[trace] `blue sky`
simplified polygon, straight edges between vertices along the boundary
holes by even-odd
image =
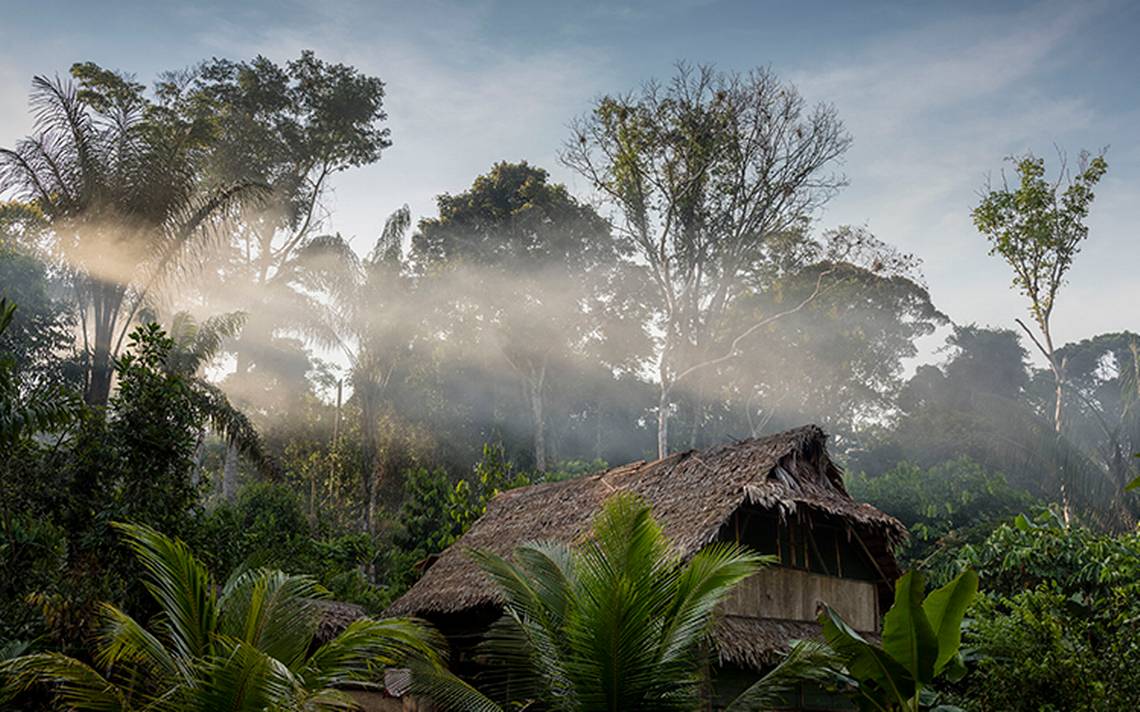
[[[1108,146],[1109,174],[1101,185],[1090,223],[1091,235],[1057,307],[1056,330],[1062,342],[1112,330],[1140,330],[1140,48],[1140,3],[1112,0],[1086,3],[734,2],[708,0],[620,3],[464,2],[79,2],[0,0],[0,145],[10,145],[30,127],[26,98],[32,74],[64,73],[72,62],[90,60],[151,80],[161,70],[183,67],[210,56],[245,58],[261,53],[282,62],[311,47],[324,59],[347,62],[386,80],[393,147],[378,164],[338,177],[326,227],[354,237],[357,250],[367,251],[388,212],[407,202],[417,216],[432,213],[436,193],[461,190],[496,160],[529,160],[580,192],[585,188],[556,162],[568,122],[600,94],[630,90],[651,77],[666,78],[677,59],[740,70],[766,65],[796,84],[810,101],[833,102],[856,140],[843,166],[851,185],[817,217],[820,229],[846,223],[865,224],[881,238],[919,255],[934,299],[955,321],[1011,326],[1025,305],[1009,287],[1009,274],[972,228],[968,213],[987,174],[1001,169],[1003,156],[1030,150],[1054,158],[1054,144],[1072,152]]]

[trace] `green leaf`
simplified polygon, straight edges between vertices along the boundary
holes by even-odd
[[[968,568],[953,580],[930,594],[923,604],[922,608],[937,638],[937,646],[938,652],[934,667],[934,675],[939,674],[948,662],[957,654],[961,641],[961,623],[967,609],[977,593],[978,587],[978,574],[974,571]]]
[[[962,679],[967,672],[965,661],[960,653],[956,653],[950,660],[944,669],[945,675],[945,679],[950,682],[956,682]]]
[[[843,660],[850,675],[860,683],[861,692],[866,695],[874,694],[876,688],[885,696],[884,703],[905,705],[914,695],[916,688],[915,680],[909,672],[882,649],[872,645],[846,623],[830,606],[824,605],[820,618],[825,639],[831,647]]]
[[[902,666],[918,683],[929,684],[934,678],[936,661],[939,656],[939,642],[923,608],[923,578],[918,572],[909,572],[896,582],[895,601],[883,619],[882,644],[883,650]]]

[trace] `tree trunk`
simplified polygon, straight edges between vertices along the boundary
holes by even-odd
[[[228,444],[226,450],[223,470],[222,487],[222,496],[225,502],[232,502],[235,500],[238,487],[238,471],[239,455],[237,447],[233,444]]]
[[[109,351],[101,350],[97,349],[92,358],[91,374],[84,396],[84,400],[88,406],[104,406],[108,403],[111,384],[112,369],[110,364]]]
[[[360,398],[361,418],[361,461],[364,504],[363,513],[363,528],[365,533],[371,536],[373,532],[373,522],[375,503],[375,479],[377,445],[376,430],[375,396],[371,382],[358,386],[358,394]]]
[[[668,422],[669,390],[668,385],[661,383],[659,393],[659,402],[657,422],[657,440],[658,458],[665,458],[668,454]]]
[[[105,406],[109,399],[112,376],[111,344],[113,336],[113,323],[106,315],[107,306],[103,305],[96,313],[94,321],[95,331],[93,341],[94,346],[90,368],[90,374],[84,396],[85,401],[88,405],[96,407]]]
[[[201,476],[206,453],[206,433],[205,429],[200,429],[197,434],[193,460],[193,466],[191,472],[191,484],[194,489],[198,489],[201,482]]]
[[[1054,427],[1056,436],[1059,441],[1063,434],[1063,401],[1064,375],[1067,364],[1064,358],[1060,365],[1056,365],[1055,354],[1052,348],[1052,342],[1047,331],[1046,337],[1049,348],[1049,354],[1055,377],[1055,396]],[[1062,464],[1060,488],[1063,521],[1067,526],[1071,520],[1071,504]]]
[[[1063,426],[1062,412],[1063,406],[1063,389],[1064,383],[1061,375],[1055,375],[1055,401],[1054,424],[1055,431],[1059,436],[1062,432]]]
[[[547,467],[546,438],[545,427],[543,389],[546,372],[546,365],[544,361],[536,377],[528,380],[530,395],[530,402],[534,431],[534,446],[535,468],[537,472],[545,472]]]

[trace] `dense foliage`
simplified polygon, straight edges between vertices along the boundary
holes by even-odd
[[[1113,536],[1064,525],[1057,513],[1047,511],[1034,518],[1019,516],[1014,522],[1000,526],[982,544],[962,547],[959,564],[975,567],[981,576],[983,594],[971,611],[964,644],[971,650],[975,668],[963,682],[959,693],[978,710],[1115,710],[1133,707],[1140,679],[1140,643],[1134,634],[1140,614],[1140,535],[1133,533]]]
[[[989,472],[968,458],[963,457],[924,469],[906,462],[874,477],[861,473],[847,480],[849,492],[857,499],[868,502],[900,519],[910,532],[910,539],[896,552],[904,568],[914,567],[944,574],[964,544],[981,544],[997,526],[1034,507],[1035,500],[1023,491],[1013,488],[1002,474]]]

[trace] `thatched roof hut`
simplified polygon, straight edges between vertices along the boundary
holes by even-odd
[[[842,523],[850,540],[857,541],[874,565],[877,582],[886,590],[899,572],[891,548],[906,535],[902,523],[867,504],[855,502],[844,488],[841,472],[827,455],[825,434],[818,426],[810,425],[768,437],[755,438],[700,451],[683,452],[654,462],[639,461],[581,478],[520,488],[499,494],[489,505],[486,514],[457,542],[438,557],[421,579],[388,609],[387,615],[415,615],[437,620],[498,608],[501,594],[466,554],[469,549],[482,549],[505,555],[527,540],[549,539],[573,542],[585,536],[600,505],[611,494],[622,489],[636,493],[648,501],[664,531],[683,556],[689,556],[716,539],[728,538],[736,513],[746,507],[776,514],[781,521],[822,515]],[[720,622],[715,636],[722,659],[753,667],[763,664],[769,654],[792,638],[801,638],[815,630],[810,623],[725,617]]]

